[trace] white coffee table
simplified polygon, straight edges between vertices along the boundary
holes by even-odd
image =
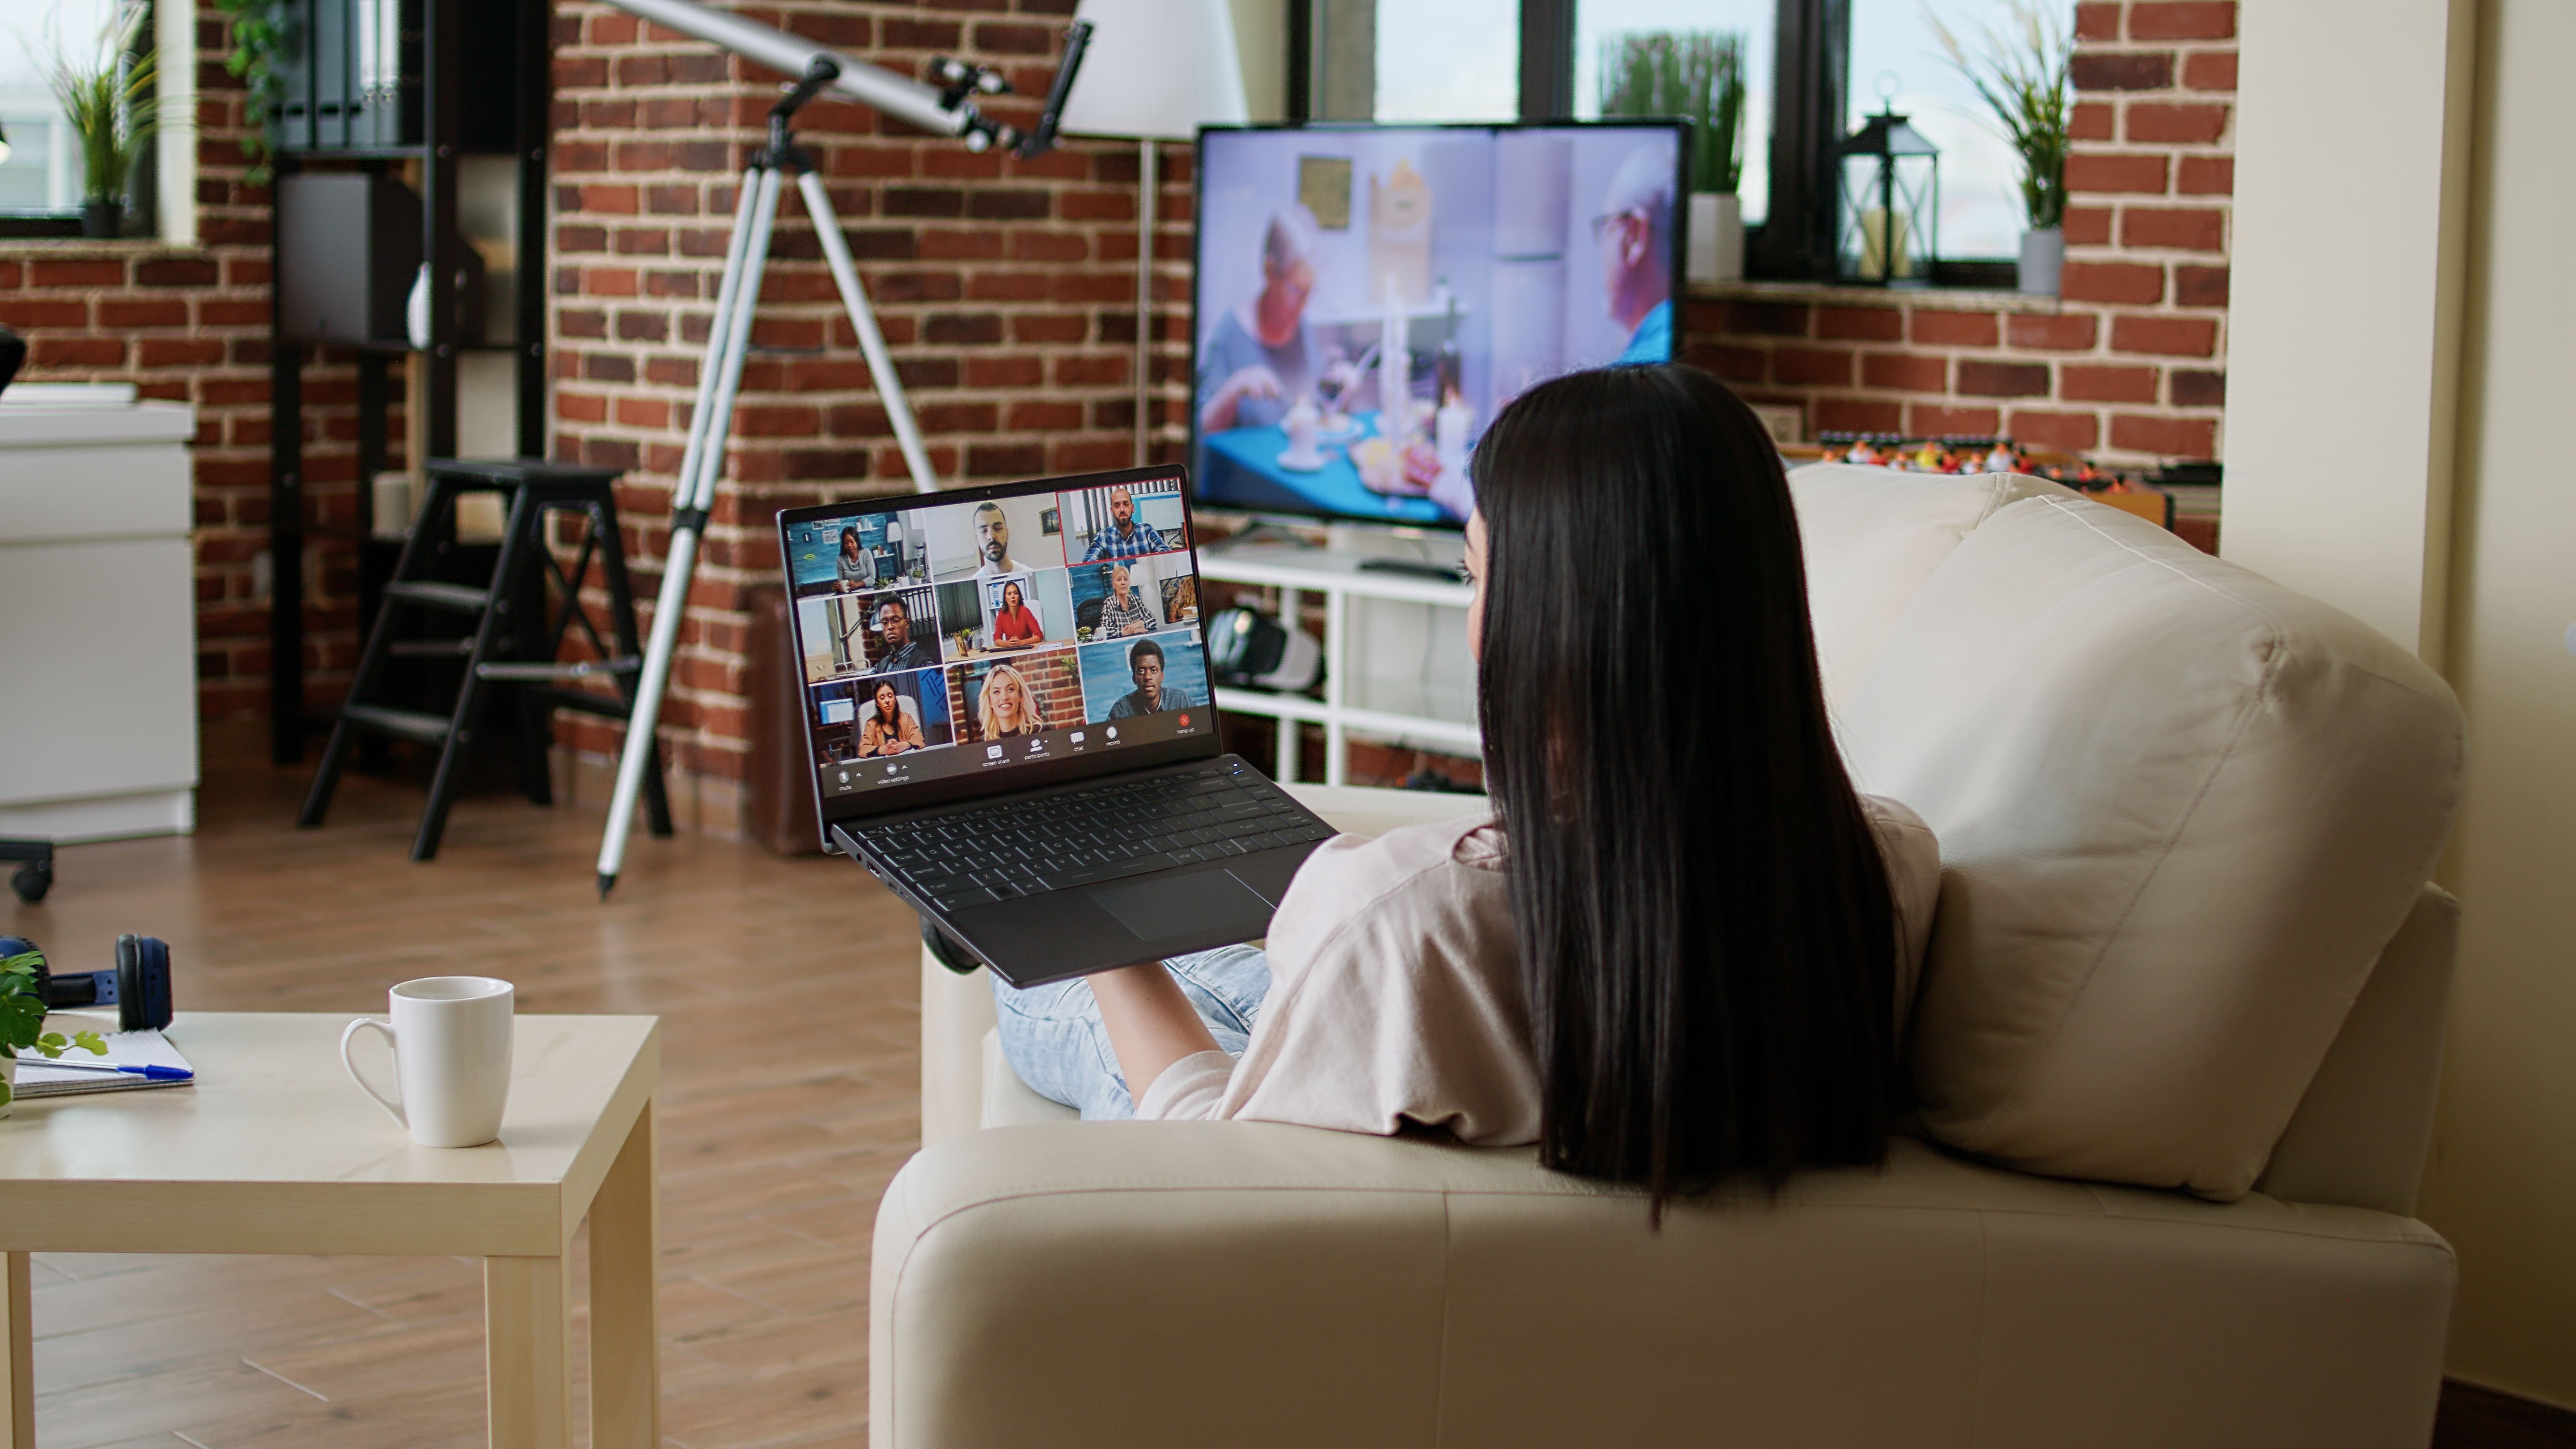
[[[347,1015],[183,1013],[168,1034],[200,1073],[195,1086],[21,1101],[0,1125],[0,1251],[6,1251],[6,1304],[0,1314],[0,1419],[13,1449],[34,1446],[29,1252],[365,1254],[473,1255],[484,1258],[490,1442],[499,1449],[569,1449],[572,1436],[568,1245],[586,1216],[591,1223],[591,1420],[598,1449],[654,1449],[660,1438],[655,1296],[657,1019],[643,1016],[518,1016],[512,1090],[499,1142],[470,1150],[420,1148],[345,1076],[336,1049]]]

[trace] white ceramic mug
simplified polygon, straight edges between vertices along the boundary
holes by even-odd
[[[470,1147],[497,1139],[510,1085],[515,987],[510,982],[488,977],[450,976],[416,979],[393,987],[389,993],[389,1022],[362,1016],[346,1026],[339,1045],[343,1063],[357,1084],[405,1126],[414,1142],[433,1147]],[[383,1031],[394,1053],[400,1101],[389,1099],[366,1080],[350,1056],[351,1041],[361,1029]]]

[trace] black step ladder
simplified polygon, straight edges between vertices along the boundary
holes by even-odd
[[[440,748],[412,855],[415,862],[434,858],[466,758],[494,685],[517,690],[522,711],[521,785],[533,803],[551,803],[545,754],[552,712],[561,707],[621,721],[631,716],[642,650],[613,491],[619,471],[534,461],[429,461],[427,493],[380,605],[297,825],[309,828],[322,824],[356,733],[362,730]],[[507,520],[490,582],[475,588],[429,577],[439,556],[453,549],[459,498],[473,493],[500,493]],[[447,716],[375,702],[392,657],[427,650],[455,654],[465,665],[453,709]],[[396,610],[442,611],[475,617],[474,633],[451,644],[396,643]],[[587,527],[569,570],[547,545],[548,520],[567,511],[586,515]],[[644,781],[649,826],[657,837],[673,833],[657,743]],[[607,590],[614,648],[582,607],[580,590],[596,558]],[[595,658],[559,663],[563,642],[577,624]],[[579,681],[602,677],[614,684],[614,694],[582,688]]]

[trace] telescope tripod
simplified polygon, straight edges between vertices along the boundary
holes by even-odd
[[[839,65],[819,57],[770,111],[768,144],[751,156],[742,177],[734,226],[697,387],[695,406],[673,501],[671,541],[625,738],[597,869],[597,887],[603,899],[615,884],[642,784],[653,755],[653,739],[701,540],[724,468],[729,434],[784,181],[792,176],[858,338],[866,362],[917,491],[934,492],[938,483],[828,195],[808,155],[793,145],[792,122],[797,111],[840,76]]]

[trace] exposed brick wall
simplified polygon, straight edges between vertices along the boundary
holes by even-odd
[[[2236,43],[2235,0],[2098,0],[2077,5],[2066,268],[2059,300],[1948,297],[1940,293],[1752,286],[1693,301],[1686,314],[1688,355],[1736,383],[1749,398],[1804,404],[1810,430],[1995,433],[2129,463],[2218,457],[2222,431]]]
[[[194,459],[200,701],[207,719],[265,715],[269,653],[267,601],[254,592],[254,558],[267,547],[269,488],[269,213],[267,188],[244,185],[242,90],[221,64],[229,48],[227,22],[201,0],[197,25],[197,247],[177,248],[146,242],[16,242],[0,244],[0,319],[29,337],[28,381],[131,381],[146,397],[190,402],[198,409]],[[337,704],[355,653],[354,548],[343,542],[315,540],[306,598],[308,697],[317,708]],[[346,524],[354,522],[354,371],[327,359],[307,372],[307,455],[315,518]]]
[[[1137,161],[1134,144],[1073,141],[1033,163],[969,151],[845,104],[819,103],[805,112],[799,133],[825,177],[943,485],[1127,466],[1130,448]],[[619,498],[640,590],[649,601],[667,548],[667,518],[744,158],[761,139],[778,78],[589,0],[565,0],[555,19],[554,291],[556,455],[629,470]],[[910,487],[903,463],[800,205],[784,209],[755,331],[757,351],[747,365],[728,467],[691,595],[662,736],[717,828],[745,770],[746,588],[779,573],[771,519],[779,508]],[[1072,0],[986,0],[972,16],[935,4],[787,6],[743,12],[908,75],[945,53],[1004,67],[1019,94],[994,108],[1024,120],[1044,93]],[[1189,148],[1163,149],[1157,364],[1176,420],[1184,364]],[[615,752],[613,728],[567,717],[557,728],[588,758]]]

